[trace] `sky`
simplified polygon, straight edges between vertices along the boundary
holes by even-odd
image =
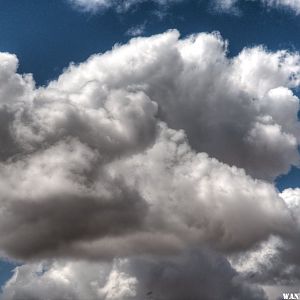
[[[299,154],[300,134],[299,111],[300,83],[300,2],[296,0],[46,0],[0,0],[0,272],[1,300],[132,300],[283,299],[283,293],[299,293],[300,275],[300,158]]]

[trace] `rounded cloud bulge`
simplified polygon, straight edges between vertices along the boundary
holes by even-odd
[[[173,129],[183,129],[193,149],[199,152],[205,152],[225,163],[243,168],[254,177],[270,180],[289,170],[290,165],[300,163],[297,147],[299,140],[299,123],[297,117],[299,102],[291,89],[299,85],[299,54],[285,51],[269,52],[262,47],[246,48],[237,56],[231,59],[227,58],[227,42],[222,39],[218,33],[202,33],[180,40],[178,31],[174,30],[148,38],[134,38],[126,45],[118,47],[102,55],[94,55],[86,62],[77,66],[72,66],[61,75],[57,81],[51,82],[47,90],[69,93],[75,89],[78,94],[73,96],[74,101],[79,97],[88,101],[95,99],[92,95],[86,100],[85,95],[85,88],[93,94],[93,86],[97,93],[105,93],[105,89],[125,89],[144,93],[158,105],[157,117]],[[87,87],[83,82],[88,82]],[[101,92],[97,86],[101,86]]]
[[[271,183],[257,179],[271,179],[287,170],[300,159],[297,151],[299,127],[297,120],[298,99],[290,90],[299,84],[299,54],[282,51],[271,53],[260,47],[243,50],[237,57],[230,59],[226,57],[226,42],[216,33],[201,33],[181,40],[176,30],[147,38],[137,38],[104,54],[94,55],[82,64],[72,65],[56,80],[45,87],[35,88],[30,75],[21,76],[15,73],[17,62],[15,56],[7,54],[1,56],[2,72],[7,80],[1,83],[1,114],[8,116],[3,119],[1,138],[4,145],[1,157],[0,248],[8,254],[18,258],[66,256],[100,258],[148,253],[171,253],[206,242],[217,249],[229,251],[247,248],[272,234],[284,234],[293,223],[288,208]]]

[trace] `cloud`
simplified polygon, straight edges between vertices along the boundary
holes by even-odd
[[[128,11],[131,7],[143,2],[149,1],[153,2],[157,4],[162,8],[164,8],[175,3],[182,2],[188,0],[127,0],[123,1],[117,0],[67,0],[75,7],[81,10],[94,13],[98,11],[102,11],[109,8],[115,8],[119,12],[124,12]],[[241,0],[213,0],[208,2],[209,6],[216,12],[221,13],[228,13],[236,15],[240,15],[239,2],[240,4]],[[279,9],[285,9],[289,10],[298,15],[300,12],[300,0],[259,0],[261,4],[267,7]]]
[[[282,51],[271,53],[261,47],[245,49],[236,57],[232,59],[226,58],[226,42],[217,34],[201,34],[192,36],[184,40],[178,40],[178,32],[171,31],[164,34],[144,39],[140,38],[134,39],[127,45],[116,48],[112,51],[100,56],[93,56],[86,62],[76,67],[72,67],[55,82],[50,83],[51,89],[69,93],[83,85],[82,82],[89,82],[89,85],[104,86],[108,89],[128,89],[145,93],[153,101],[158,104],[158,117],[173,129],[184,129],[187,134],[189,142],[196,151],[203,151],[225,163],[243,168],[250,174],[257,178],[270,179],[288,171],[291,164],[299,164],[299,157],[297,147],[299,140],[299,123],[297,117],[299,101],[290,89],[299,85],[299,54]]]
[[[222,297],[242,299],[266,299],[258,284],[273,284],[271,274],[281,284],[292,283],[278,271],[285,262],[294,267],[293,274],[297,273],[299,243],[298,190],[287,190],[280,195],[271,181],[278,175],[287,172],[292,164],[299,165],[299,124],[297,116],[300,101],[291,90],[299,86],[300,60],[298,53],[284,51],[270,52],[262,47],[246,48],[234,58],[227,58],[227,44],[218,33],[201,33],[180,40],[178,31],[172,30],[153,37],[132,39],[129,43],[102,54],[91,56],[87,61],[77,65],[71,64],[58,79],[43,87],[36,87],[31,76],[17,74],[18,60],[13,54],[0,54],[0,142],[2,146],[0,152],[0,251],[8,256],[28,262],[17,268],[14,277],[4,286],[4,300],[43,299],[45,294],[53,299],[140,299],[153,290],[161,300],[196,298],[207,298],[210,292],[215,300]],[[255,279],[249,276],[249,266],[239,263],[243,259],[254,268],[261,270]],[[269,248],[271,254],[266,256],[262,252]],[[230,258],[232,267],[225,256]]]
[[[241,15],[241,12],[238,6],[239,0],[213,0],[209,2],[210,10],[214,13],[225,14],[229,14],[239,16]]]
[[[254,283],[260,283],[269,294],[269,299],[277,299],[283,292],[293,292],[298,293],[299,291],[300,275],[299,244],[299,215],[300,193],[300,188],[294,189],[285,189],[280,195],[284,200],[289,208],[295,221],[295,224],[289,236],[282,238],[273,236],[251,249],[242,253],[231,255],[230,260],[233,266],[245,280],[247,279]]]
[[[298,15],[300,12],[300,1],[298,0],[263,0],[263,3],[271,7],[280,8],[284,8],[288,9],[292,11]]]
[[[298,0],[260,0],[261,4],[265,7],[267,8],[282,9],[288,10],[292,12],[297,15],[300,13],[300,1]],[[214,0],[213,3],[213,8],[217,11],[221,13],[225,13],[238,14],[240,13],[239,4],[243,1],[241,0]]]
[[[85,257],[95,259],[146,253],[172,253],[201,242],[206,242],[226,251],[243,249],[260,240],[267,238],[270,233],[282,234],[292,225],[289,213],[271,185],[251,179],[241,170],[229,167],[209,157],[204,153],[196,155],[186,144],[184,134],[162,127],[154,145],[141,154],[136,154],[102,164],[99,154],[77,140],[68,139],[35,154],[12,163],[2,165],[1,180],[1,239],[0,246],[9,254],[19,258],[30,258],[58,256]]]
[[[104,9],[113,5],[117,2],[112,1],[102,0],[68,0],[70,3],[76,7],[85,11],[94,12],[100,9]]]
[[[3,293],[0,298],[4,300],[21,299],[27,300],[36,299],[45,299],[46,294],[49,300],[68,299],[76,300],[77,299],[87,299],[94,300],[105,299],[109,300],[126,299],[131,299],[135,294],[135,289],[137,284],[137,280],[121,270],[123,262],[117,260],[113,263],[101,263],[93,264],[85,262],[65,261],[46,261],[23,265],[16,268],[13,276],[6,284],[3,288]]]
[[[294,224],[293,215],[272,184],[252,178],[248,175],[268,179],[288,170],[291,164],[298,163],[299,124],[297,120],[298,99],[289,89],[299,84],[299,55],[282,51],[271,53],[260,47],[243,50],[236,58],[226,58],[226,42],[217,34],[203,33],[180,40],[177,31],[171,31],[148,38],[138,38],[105,54],[93,56],[80,65],[72,65],[56,80],[45,87],[35,88],[31,76],[16,75],[17,61],[14,55],[3,54],[1,58],[3,67],[0,93],[4,95],[0,112],[4,115],[1,141],[6,143],[1,159],[0,178],[0,248],[15,258],[30,259],[45,257],[82,257],[94,259],[141,254],[171,254],[204,242],[221,251],[241,251],[273,234],[285,235]]]
[[[224,257],[207,250],[194,250],[183,254],[176,258],[172,257],[163,258],[157,257],[122,259],[116,259],[111,263],[95,263],[68,261],[47,261],[20,266],[15,269],[14,275],[3,288],[2,300],[16,300],[21,298],[25,300],[33,299],[40,300],[44,299],[46,294],[49,300],[67,299],[114,300],[154,299],[165,300],[179,300],[188,298],[199,299],[225,299],[244,299],[248,300],[261,299],[266,299],[263,290],[254,284],[249,284],[241,279],[238,274]]]
[[[296,14],[297,16],[300,12],[300,1],[298,0],[260,0],[261,3],[264,7],[278,9],[283,9],[288,10]],[[243,1],[239,0],[215,0],[213,5],[215,10],[222,13],[228,13],[239,14],[240,10],[239,9],[239,4]]]
[[[112,0],[67,0],[71,5],[80,10],[86,12],[95,13],[99,11],[102,11],[107,9],[112,8],[116,9],[117,12],[126,12],[131,8],[139,4],[145,2],[150,0],[147,0]],[[184,1],[182,0],[152,0],[150,1],[162,7],[167,6],[174,3]]]
[[[143,34],[145,30],[146,22],[143,23],[139,25],[135,26],[134,26],[130,28],[126,31],[126,35],[133,37],[142,35]]]

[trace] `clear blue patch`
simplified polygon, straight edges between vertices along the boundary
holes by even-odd
[[[287,188],[295,188],[300,187],[300,168],[292,167],[289,173],[286,175],[279,176],[276,180],[276,186],[280,192]]]
[[[6,260],[0,260],[0,287],[1,287],[10,279],[13,274],[13,272],[12,272],[17,265],[16,263],[13,263]]]
[[[83,61],[92,54],[109,50],[116,43],[124,43],[130,38],[126,34],[127,30],[134,26],[145,23],[145,36],[166,31],[171,28],[177,28],[184,36],[192,33],[206,31],[220,31],[223,37],[230,41],[229,55],[236,55],[243,47],[264,44],[270,49],[286,48],[291,49],[300,49],[300,18],[288,11],[263,8],[259,1],[240,1],[241,17],[228,14],[212,14],[209,10],[209,0],[187,0],[169,7],[164,18],[160,19],[154,15],[159,6],[149,2],[143,3],[123,15],[111,10],[93,15],[76,11],[64,0],[0,0],[0,51],[8,51],[17,54],[20,60],[20,72],[32,72],[38,84],[43,84],[59,75],[63,68],[67,67],[71,61],[76,62]]]

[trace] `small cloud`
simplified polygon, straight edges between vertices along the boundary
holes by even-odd
[[[229,14],[237,16],[239,16],[241,15],[241,11],[238,6],[238,0],[213,0],[210,5],[210,11],[215,14],[215,13],[220,14]]]
[[[133,37],[142,35],[145,31],[146,23],[145,21],[144,23],[134,26],[128,29],[125,34],[128,36],[132,36]]]
[[[108,8],[114,5],[115,4],[111,1],[103,0],[68,0],[68,1],[73,7],[85,12],[95,13],[101,10],[107,9]]]

